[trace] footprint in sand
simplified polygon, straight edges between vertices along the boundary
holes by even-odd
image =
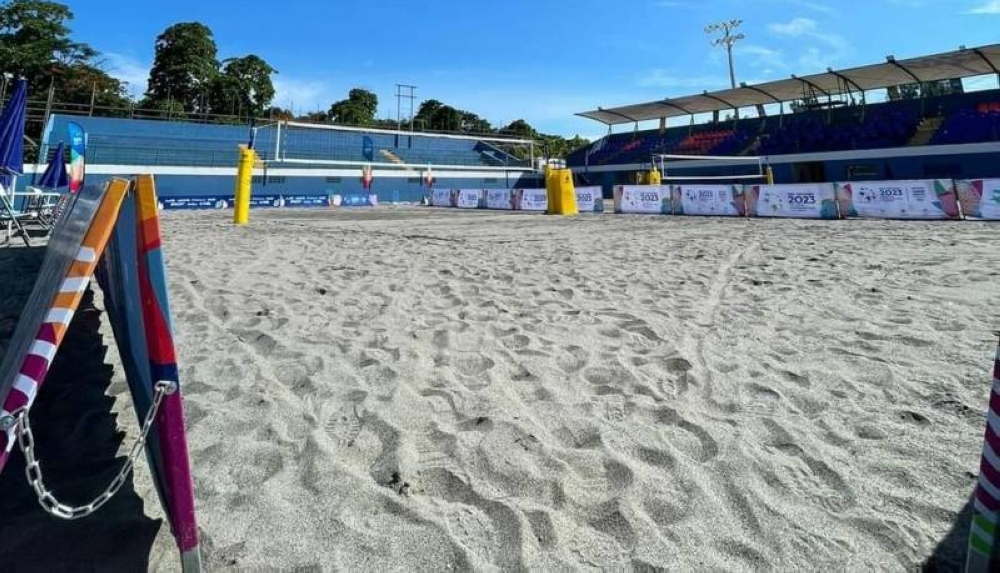
[[[459,373],[466,376],[480,376],[484,374],[495,366],[495,362],[491,358],[478,354],[471,355],[462,355],[457,357],[452,360],[452,364]]]
[[[682,453],[700,463],[705,463],[710,461],[718,455],[719,449],[717,441],[701,425],[681,419],[674,425],[669,425],[661,429],[664,440]]]
[[[557,365],[565,372],[569,374],[578,372],[584,368],[589,361],[589,354],[584,348],[577,346],[568,346],[564,348],[564,353],[557,357]]]
[[[339,447],[345,448],[353,446],[362,429],[363,419],[360,405],[364,400],[364,396],[356,396],[330,415],[323,423],[324,433]]]
[[[501,342],[505,348],[514,351],[522,350],[530,345],[531,339],[523,334],[515,334],[515,335],[503,338]]]
[[[446,510],[445,521],[448,531],[455,540],[477,556],[484,563],[492,564],[495,558],[496,546],[496,532],[489,517],[479,509],[468,505],[461,505]]]

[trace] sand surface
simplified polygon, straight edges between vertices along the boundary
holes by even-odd
[[[607,215],[567,219],[530,215],[387,208],[367,212],[254,211],[249,228],[232,228],[226,212],[164,213],[166,252],[199,515],[211,571],[816,571],[907,571],[928,562],[948,570],[962,560],[969,499],[978,466],[1000,292],[1000,241],[996,226],[979,223],[735,220]],[[163,526],[148,558],[151,571],[175,571],[176,563]],[[140,471],[135,488],[150,516],[160,515],[147,478]],[[119,416],[119,423],[134,432],[134,416]]]

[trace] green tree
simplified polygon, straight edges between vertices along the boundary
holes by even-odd
[[[291,111],[277,106],[272,106],[264,112],[263,116],[275,120],[292,120],[294,117]]]
[[[468,133],[480,133],[480,134],[492,132],[493,128],[487,120],[481,118],[476,114],[471,112],[463,111],[461,113],[461,131]]]
[[[326,111],[314,111],[313,112],[309,112],[300,115],[295,118],[298,121],[317,123],[325,123],[329,121],[329,117]]]
[[[150,74],[147,100],[159,106],[156,102],[178,101],[186,112],[204,112],[206,96],[218,72],[217,49],[211,30],[203,24],[195,22],[173,24],[156,38],[154,62]]]
[[[26,78],[33,87],[50,84],[54,67],[90,62],[97,53],[87,44],[71,41],[67,22],[74,17],[68,6],[54,2],[35,0],[13,0],[0,6],[0,71]]]
[[[519,119],[512,122],[500,131],[504,135],[528,139],[533,138],[538,136],[538,132],[523,119]]]
[[[101,115],[123,115],[129,105],[126,88],[123,82],[110,76],[95,66],[87,63],[78,63],[70,66],[58,66],[55,76],[55,86],[56,98],[59,102],[90,106],[92,103],[97,114]]]
[[[228,59],[223,62],[223,70],[212,80],[209,92],[209,105],[213,113],[253,117],[262,116],[274,97],[275,90],[270,76],[277,72],[266,61],[255,55],[249,55],[244,57]]]
[[[329,119],[334,123],[349,125],[369,125],[373,123],[377,114],[378,100],[377,95],[367,89],[355,88],[350,91],[347,99],[338,101],[332,104],[328,113]]]

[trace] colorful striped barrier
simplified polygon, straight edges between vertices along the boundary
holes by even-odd
[[[133,190],[123,201],[120,217],[96,276],[104,294],[107,315],[112,327],[140,425],[148,414],[154,399],[154,388],[158,382],[165,381],[180,389],[161,240],[157,197],[153,177],[149,175],[136,176]],[[189,562],[197,559],[198,537],[191,476],[180,390],[163,397],[146,445],[154,481],[167,514],[175,540],[184,561]],[[191,563],[186,563],[185,571],[192,570]]]
[[[133,182],[115,178],[102,189],[86,188],[72,198],[54,227],[40,273],[0,370],[0,472],[3,468],[21,431],[19,413],[30,409],[92,277],[96,277],[104,294],[106,313],[114,335],[140,424],[149,423],[145,444],[153,478],[181,556],[182,572],[193,573],[201,569],[199,545],[191,476],[160,235],[158,203],[152,176],[140,176]],[[59,518],[74,519],[97,511],[119,487],[134,457],[130,455],[128,463],[107,491],[85,507],[71,508],[58,503],[34,477],[32,484],[44,507]]]
[[[114,179],[108,183],[104,191],[79,198],[54,231],[52,244],[36,286],[37,292],[29,299],[27,320],[22,319],[14,335],[14,342],[4,360],[0,382],[0,418],[11,420],[13,415],[23,408],[29,410],[34,401],[75,313],[113,230],[124,197],[129,185],[126,180]],[[0,471],[2,471],[15,442],[17,424],[0,430]],[[73,244],[74,234],[81,232],[80,225],[85,225],[83,238],[59,279],[58,275],[66,255],[65,249]],[[23,330],[31,329],[37,332],[32,339],[25,338]]]
[[[1000,339],[998,341],[993,370],[993,381],[986,421],[979,476],[973,499],[973,515],[970,532],[966,569],[967,573],[983,573],[997,570],[1000,566],[997,560],[998,524],[1000,520]]]

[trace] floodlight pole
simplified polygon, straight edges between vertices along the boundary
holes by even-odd
[[[733,32],[742,24],[742,20],[736,19],[709,25],[705,27],[705,32],[710,35],[720,31],[723,33],[723,37],[713,39],[711,43],[712,47],[724,46],[727,52],[729,72],[731,83],[731,88],[736,89],[737,85],[736,81],[733,56],[733,47],[739,41],[745,39],[745,35],[741,33],[733,34]],[[738,109],[734,111],[738,120]]]

